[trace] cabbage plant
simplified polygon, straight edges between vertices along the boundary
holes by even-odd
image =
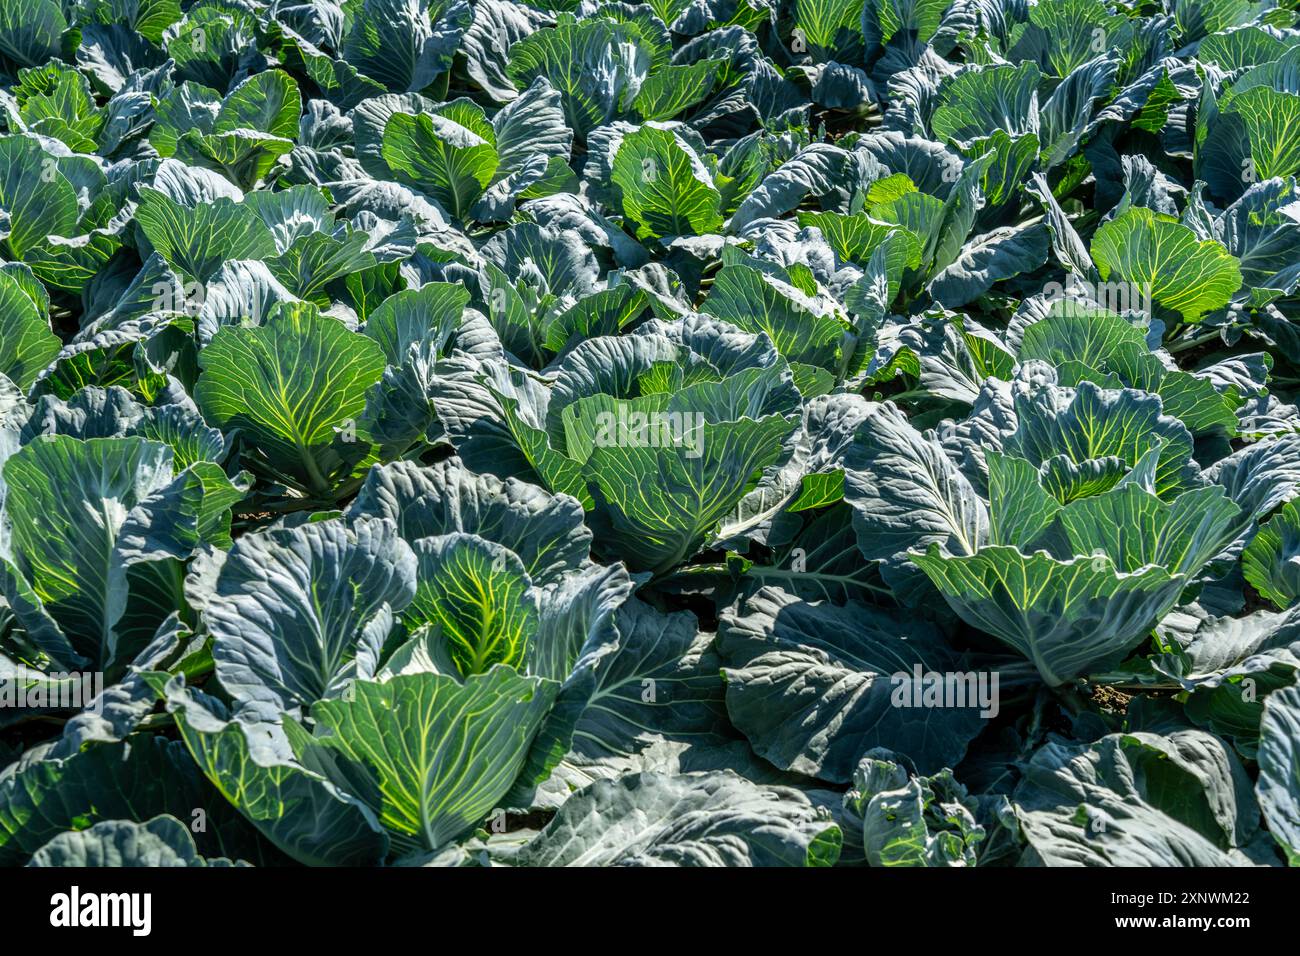
[[[654,0],[315,0],[311,3],[0,0],[0,863],[11,866],[1265,866],[1300,863],[1300,204],[1300,23],[1286,5],[1210,0],[1121,4],[1100,0]]]

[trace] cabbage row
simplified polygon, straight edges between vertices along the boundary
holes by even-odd
[[[531,5],[510,0],[0,0],[0,865],[1282,865],[1300,863],[1300,418],[1290,397],[1300,382],[1300,34],[1296,11],[1268,0],[662,0]]]

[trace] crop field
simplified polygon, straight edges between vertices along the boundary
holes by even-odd
[[[1300,12],[1263,0],[647,0],[303,0],[0,0],[0,866],[982,866],[1300,866]]]

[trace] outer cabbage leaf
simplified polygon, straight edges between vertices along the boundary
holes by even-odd
[[[843,836],[827,814],[812,805],[799,791],[784,787],[758,786],[730,772],[673,776],[646,773],[599,781],[570,798],[539,835],[507,860],[521,866],[828,866],[837,861]]]
[[[155,685],[174,717],[179,733],[194,762],[219,793],[268,839],[290,857],[306,865],[372,865],[383,860],[389,850],[388,838],[368,808],[298,762],[280,725],[231,719],[219,701],[184,687],[181,681],[162,676]]]
[[[1242,572],[1249,583],[1276,606],[1283,609],[1290,607],[1300,596],[1300,504],[1293,500],[1285,505],[1281,511],[1267,521],[1247,546],[1242,555]]]
[[[365,407],[367,389],[378,381],[385,365],[381,348],[371,339],[348,330],[341,322],[306,310],[280,310],[265,327],[222,328],[199,356],[203,370],[195,389],[195,399],[208,420],[226,429],[239,428],[257,449],[263,467],[286,478],[312,495],[328,497],[336,481],[351,469],[350,457],[359,458],[364,450],[356,442],[339,444],[336,430],[359,418]]]
[[[204,620],[213,638],[212,652],[221,686],[239,703],[267,708],[268,720],[338,693],[352,677],[370,678],[377,669],[380,649],[392,625],[392,615],[402,611],[415,595],[416,558],[389,521],[363,518],[349,524],[336,520],[241,536],[223,564],[211,594],[205,597]]]
[[[434,850],[465,834],[491,812],[521,770],[529,747],[558,690],[555,682],[523,677],[508,668],[499,666],[461,682],[453,677],[428,673],[395,676],[384,683],[357,681],[346,699],[319,702],[312,710],[317,729],[314,736],[292,720],[285,727],[300,759],[370,806],[399,850]]]
[[[980,546],[987,532],[987,508],[964,475],[946,455],[939,443],[920,434],[893,403],[872,406],[863,422],[858,426],[855,441],[846,458],[845,499],[853,508],[859,544],[866,558],[882,560],[912,548],[940,542],[955,553],[970,553]]]
[[[577,501],[567,496],[553,496],[542,489],[522,481],[472,474],[458,460],[452,459],[423,469],[411,462],[398,462],[371,469],[349,512],[354,515],[372,515],[394,521],[407,542],[457,532],[471,534],[503,546],[519,557],[532,581],[543,586],[558,582],[566,571],[577,570],[587,559],[592,537],[583,523],[583,512]]]
[[[1285,852],[1292,866],[1300,865],[1300,751],[1297,744],[1300,739],[1300,687],[1292,686],[1269,695],[1265,703],[1258,757],[1260,771],[1256,794],[1271,834]]]
[[[349,64],[394,92],[423,90],[441,73],[450,68],[453,55],[472,20],[472,6],[465,0],[364,0],[354,6],[340,51]]]
[[[1186,580],[1154,565],[1129,574],[1118,573],[1108,556],[1078,557],[1063,562],[1042,551],[1026,556],[1014,547],[989,546],[969,556],[945,556],[934,543],[925,554],[911,555],[956,612],[971,625],[997,636],[1029,659],[1049,685],[1056,685],[1117,663],[1147,635],[1153,625],[1177,600]]]
[[[705,234],[716,231],[723,224],[720,209],[721,197],[703,163],[670,132],[650,126],[644,126],[624,136],[614,159],[610,179],[621,190],[623,211],[640,224],[639,235],[662,237]]]
[[[162,815],[142,823],[119,820],[100,822],[86,830],[59,834],[34,854],[27,866],[38,867],[187,867],[232,866],[231,862],[223,858],[206,859],[198,853],[189,829],[172,815]]]
[[[886,746],[908,755],[924,773],[955,765],[982,726],[978,699],[924,706],[925,676],[959,671],[959,660],[931,625],[906,620],[865,605],[807,602],[769,587],[745,601],[742,611],[725,613],[720,622],[718,651],[724,663],[728,714],[761,756],[780,767],[841,784],[850,781],[863,751]]]
[[[1032,757],[1014,797],[1015,813],[1029,848],[1029,862],[1061,866],[1230,866],[1247,862],[1232,850],[1246,843],[1257,826],[1258,813],[1245,773],[1231,751],[1217,738],[1199,731],[1180,731],[1164,737],[1146,733],[1108,735],[1090,746],[1049,742]]]
[[[1221,244],[1213,240],[1199,240],[1192,230],[1171,218],[1141,207],[1133,207],[1099,228],[1092,241],[1091,252],[1104,281],[1113,275],[1132,284],[1156,303],[1177,313],[1187,322],[1196,322],[1206,313],[1224,307],[1243,282],[1238,262]]]

